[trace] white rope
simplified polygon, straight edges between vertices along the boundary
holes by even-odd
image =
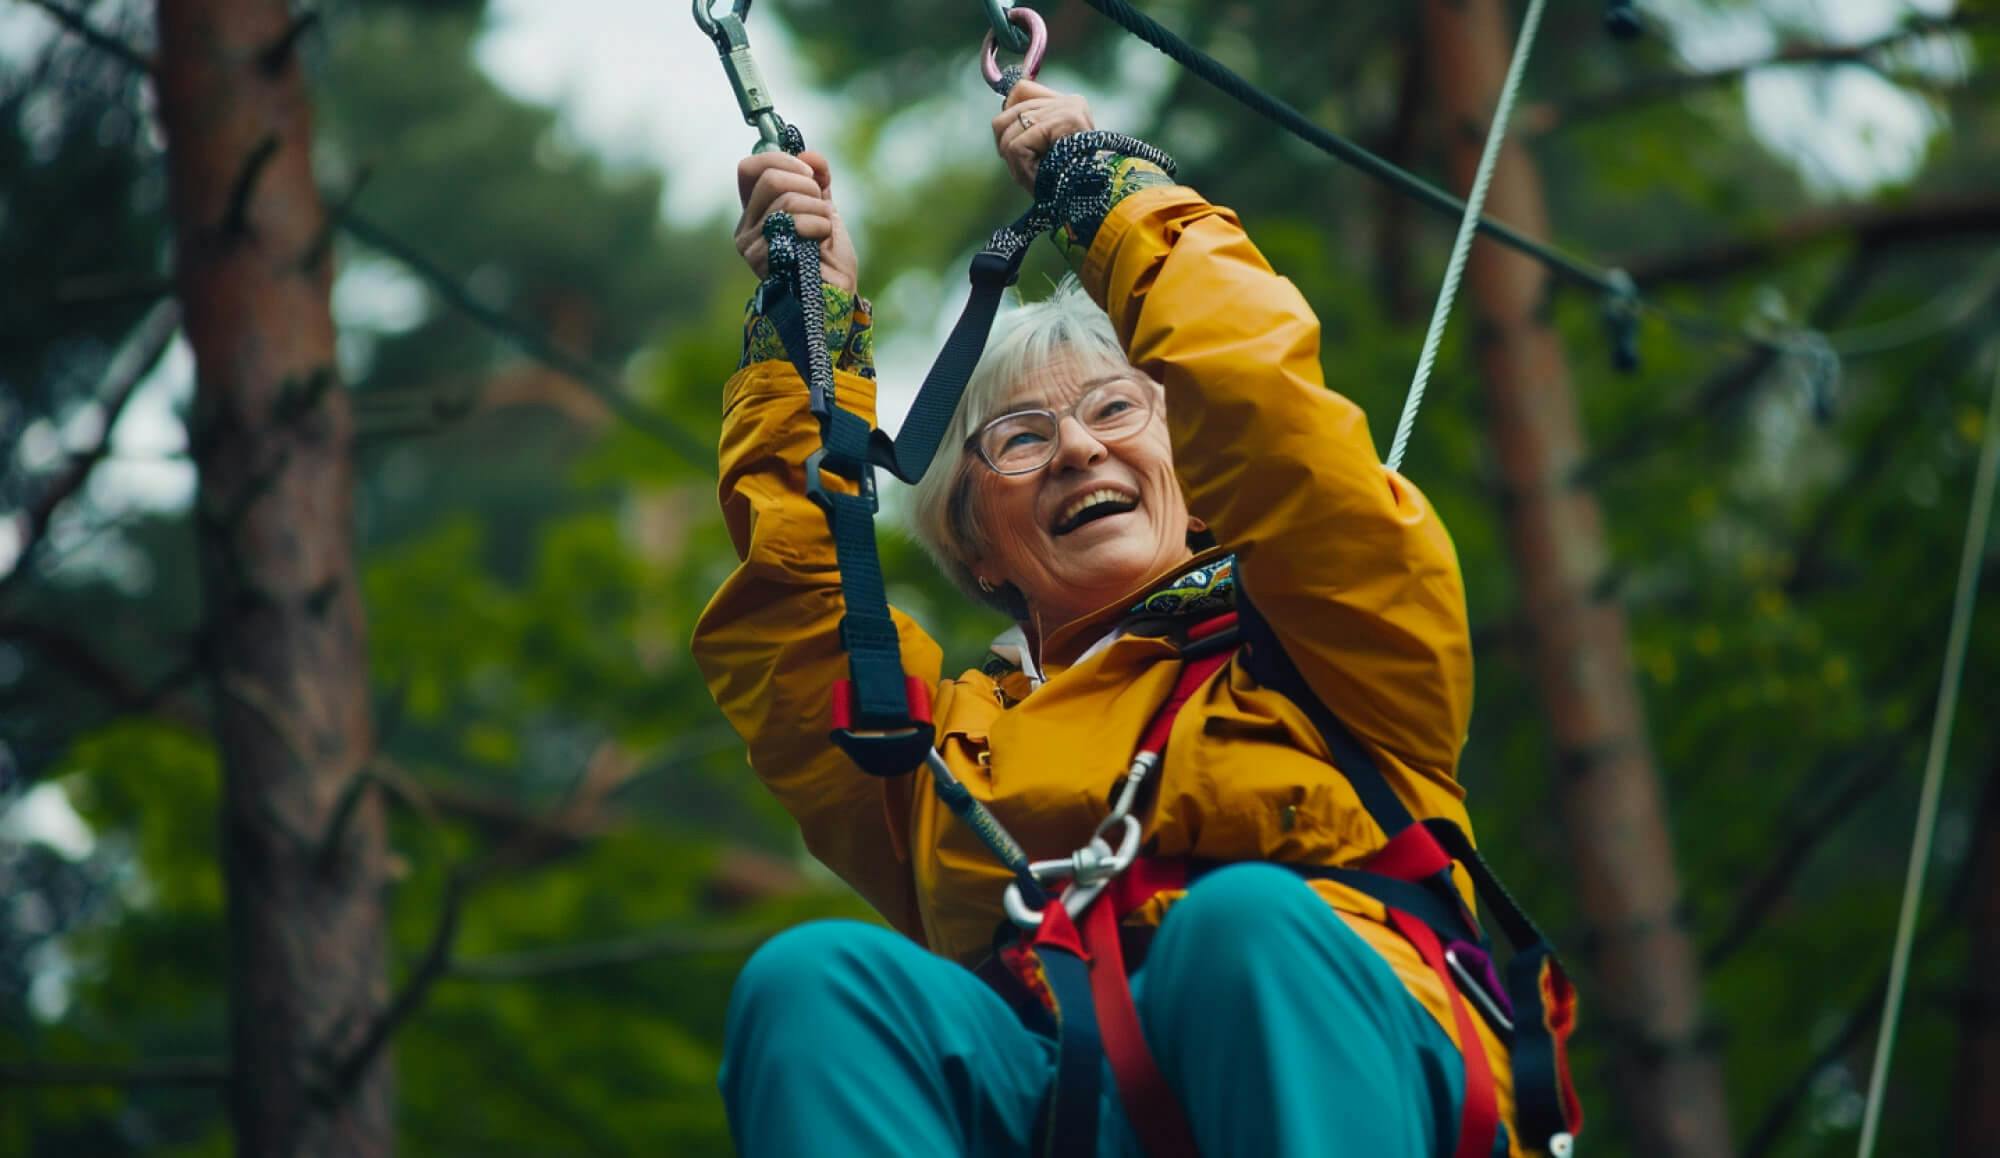
[[[1483,206],[1529,57],[1537,35],[1546,0],[1530,0],[1512,59],[1484,145],[1428,331],[1385,465],[1392,470],[1398,469],[1406,453],[1416,417],[1429,380],[1482,213]]]
[[[1893,1052],[1925,872],[1932,850],[1944,767],[1960,687],[1993,504],[1996,474],[2000,474],[2000,358],[1996,358],[1995,378],[1986,418],[1985,441],[1978,467],[1960,567],[1940,687],[1922,785],[1915,835],[1908,865],[1885,1000],[1882,1026],[1878,1036],[1858,1151],[1859,1158],[1871,1158],[1878,1130],[1891,1056]]]

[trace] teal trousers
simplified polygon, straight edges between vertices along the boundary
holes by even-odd
[[[1146,1040],[1186,1111],[1203,1158],[1366,1155],[1375,1158],[1449,1156],[1456,1141],[1463,1074],[1457,1048],[1382,959],[1295,876],[1274,866],[1246,863],[1205,876],[1168,914],[1133,985]],[[760,948],[742,971],[732,996],[720,1084],[738,1153],[744,1157],[1027,1156],[1054,1071],[1055,1043],[1032,1031],[975,975],[887,930],[852,922],[817,922],[786,932]],[[1141,1156],[1106,1068],[1098,1154]]]

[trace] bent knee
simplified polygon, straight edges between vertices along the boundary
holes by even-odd
[[[1227,866],[1199,880],[1183,899],[1170,909],[1160,935],[1197,946],[1249,947],[1286,937],[1288,928],[1297,920],[1320,921],[1330,916],[1323,901],[1294,873],[1270,864],[1246,863]]]
[[[897,934],[855,921],[826,920],[807,923],[777,934],[754,952],[739,973],[731,992],[730,1021],[760,1013],[774,1013],[803,1004],[827,1008],[826,996],[884,968],[897,949],[909,946]]]

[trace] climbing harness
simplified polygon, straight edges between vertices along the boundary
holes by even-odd
[[[1932,853],[1945,762],[1961,684],[1988,531],[1992,518],[1996,477],[2000,475],[2000,356],[1995,356],[1994,381],[1985,420],[1985,437],[1976,473],[1932,731],[1929,740],[1917,818],[1898,921],[1880,1031],[1872,1066],[1858,1149],[1858,1158],[1872,1158],[1908,972],[1925,871]]]
[[[1119,933],[1121,920],[1162,892],[1185,890],[1223,863],[1129,855],[1137,840],[1121,838],[1114,853],[1105,837],[1114,831],[1137,832],[1146,790],[1181,706],[1234,657],[1260,685],[1279,690],[1305,711],[1386,842],[1361,868],[1282,864],[1303,878],[1333,880],[1381,902],[1388,923],[1415,948],[1446,994],[1467,1070],[1455,1158],[1486,1158],[1500,1127],[1495,1078],[1473,1022],[1475,1012],[1507,1046],[1514,1082],[1515,1126],[1525,1143],[1556,1158],[1571,1156],[1583,1118],[1567,1064],[1567,1042],[1575,1020],[1575,993],[1552,947],[1458,827],[1447,820],[1413,818],[1365,747],[1305,683],[1267,622],[1240,593],[1236,609],[1188,627],[1176,686],[1148,726],[1110,813],[1079,855],[1031,865],[1039,883],[1071,882],[1057,902],[1039,908],[1010,893],[1004,908],[1020,936],[1005,940],[999,955],[1013,978],[1054,1017],[1058,1032],[1058,1076],[1044,1131],[1050,1154],[1091,1153],[1088,1145],[1065,1151],[1067,1140],[1096,1137],[1098,1053],[1108,1060],[1128,1119],[1153,1158],[1193,1153],[1183,1113],[1159,1074],[1137,1026]],[[1503,974],[1494,966],[1491,942],[1463,901],[1453,878],[1454,866],[1464,869],[1512,951]]]
[[[905,675],[875,542],[876,468],[914,484],[934,457],[985,344],[998,306],[1035,237],[1106,199],[1106,190],[1076,178],[1075,156],[1106,149],[1148,160],[1172,176],[1174,161],[1152,146],[1119,134],[1090,130],[1057,141],[1043,160],[1032,207],[993,235],[971,263],[969,299],[894,439],[838,405],[826,338],[818,245],[800,238],[790,214],[774,211],[763,224],[770,262],[754,308],[774,325],[806,388],[822,441],[804,460],[805,493],[825,514],[834,543],[844,606],[839,632],[850,673],[833,688],[829,738],[865,772],[887,778],[928,766],[937,795],[1013,875],[1002,902],[1015,936],[1002,954],[1055,1022],[1059,1056],[1053,1097],[1044,1120],[1045,1153],[1089,1154],[1095,1147],[1100,1065],[1107,1060],[1132,1125],[1153,1158],[1194,1154],[1186,1118],[1146,1047],[1132,999],[1119,933],[1121,919],[1161,891],[1182,890],[1219,865],[1141,857],[1144,811],[1175,719],[1191,696],[1235,657],[1300,704],[1319,729],[1339,769],[1389,840],[1362,868],[1287,866],[1304,878],[1337,880],[1383,903],[1388,923],[1411,942],[1447,993],[1465,1063],[1466,1086],[1455,1158],[1487,1158],[1500,1126],[1495,1078],[1474,1022],[1475,1009],[1508,1044],[1514,1073],[1517,1129],[1555,1158],[1567,1158],[1582,1117],[1567,1071],[1566,1042],[1574,1016],[1574,994],[1553,951],[1454,825],[1412,817],[1366,750],[1304,683],[1269,627],[1248,604],[1186,629],[1175,688],[1146,729],[1109,812],[1083,847],[1063,859],[1035,861],[952,773],[938,749],[927,685]],[[749,0],[722,16],[695,0],[695,19],[716,45],[746,121],[760,130],[759,150],[804,151],[804,136],[778,116],[756,70],[742,22]],[[1046,27],[1031,9],[986,1],[989,24],[981,55],[981,76],[1002,96],[1039,68],[1046,46]],[[1483,932],[1456,890],[1452,866],[1463,867],[1514,949],[1502,985]],[[1479,218],[1477,197],[1465,204],[1459,250],[1477,228],[1506,231]],[[1002,69],[996,56],[1003,45],[1023,55],[1021,63]],[[1528,38],[1544,0],[1532,0]],[[1496,152],[1504,107],[1487,152]],[[1438,317],[1449,312],[1449,284]]]

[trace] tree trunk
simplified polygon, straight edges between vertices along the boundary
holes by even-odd
[[[1607,563],[1599,507],[1572,476],[1582,457],[1579,420],[1563,351],[1547,317],[1553,279],[1539,263],[1482,240],[1475,247],[1467,276],[1495,454],[1504,482],[1509,548],[1517,571],[1539,691],[1556,747],[1556,798],[1594,958],[1594,982],[1585,995],[1583,1030],[1611,1044],[1614,1094],[1641,1154],[1720,1158],[1732,1153],[1721,1068],[1704,1040],[1697,958],[1679,916],[1680,895],[1662,795],[1646,733],[1622,609],[1599,593]],[[1500,0],[1426,0],[1426,33],[1451,170],[1459,188],[1469,188],[1508,62],[1515,30]],[[1512,144],[1503,154],[1490,189],[1487,211],[1535,237],[1549,234],[1539,175],[1523,149]]]
[[[298,29],[282,0],[160,0],[158,81],[177,234],[177,279],[198,378],[190,440],[201,478],[196,513],[207,621],[205,654],[225,781],[221,826],[230,933],[232,1043],[230,1105],[239,1152],[261,1156],[386,1154],[391,1150],[390,1073],[381,1059],[354,1065],[352,1048],[384,1006],[383,817],[372,792],[341,801],[372,753],[364,621],[354,577],[349,411],[336,377],[326,214],[311,174],[311,109],[293,45]],[[338,839],[321,849],[336,814]]]
[[[1988,773],[1975,823],[1973,863],[1970,868],[1967,928],[1971,931],[1966,977],[1958,1019],[1959,1035],[1951,1120],[1952,1154],[2000,1154],[2000,764]]]

